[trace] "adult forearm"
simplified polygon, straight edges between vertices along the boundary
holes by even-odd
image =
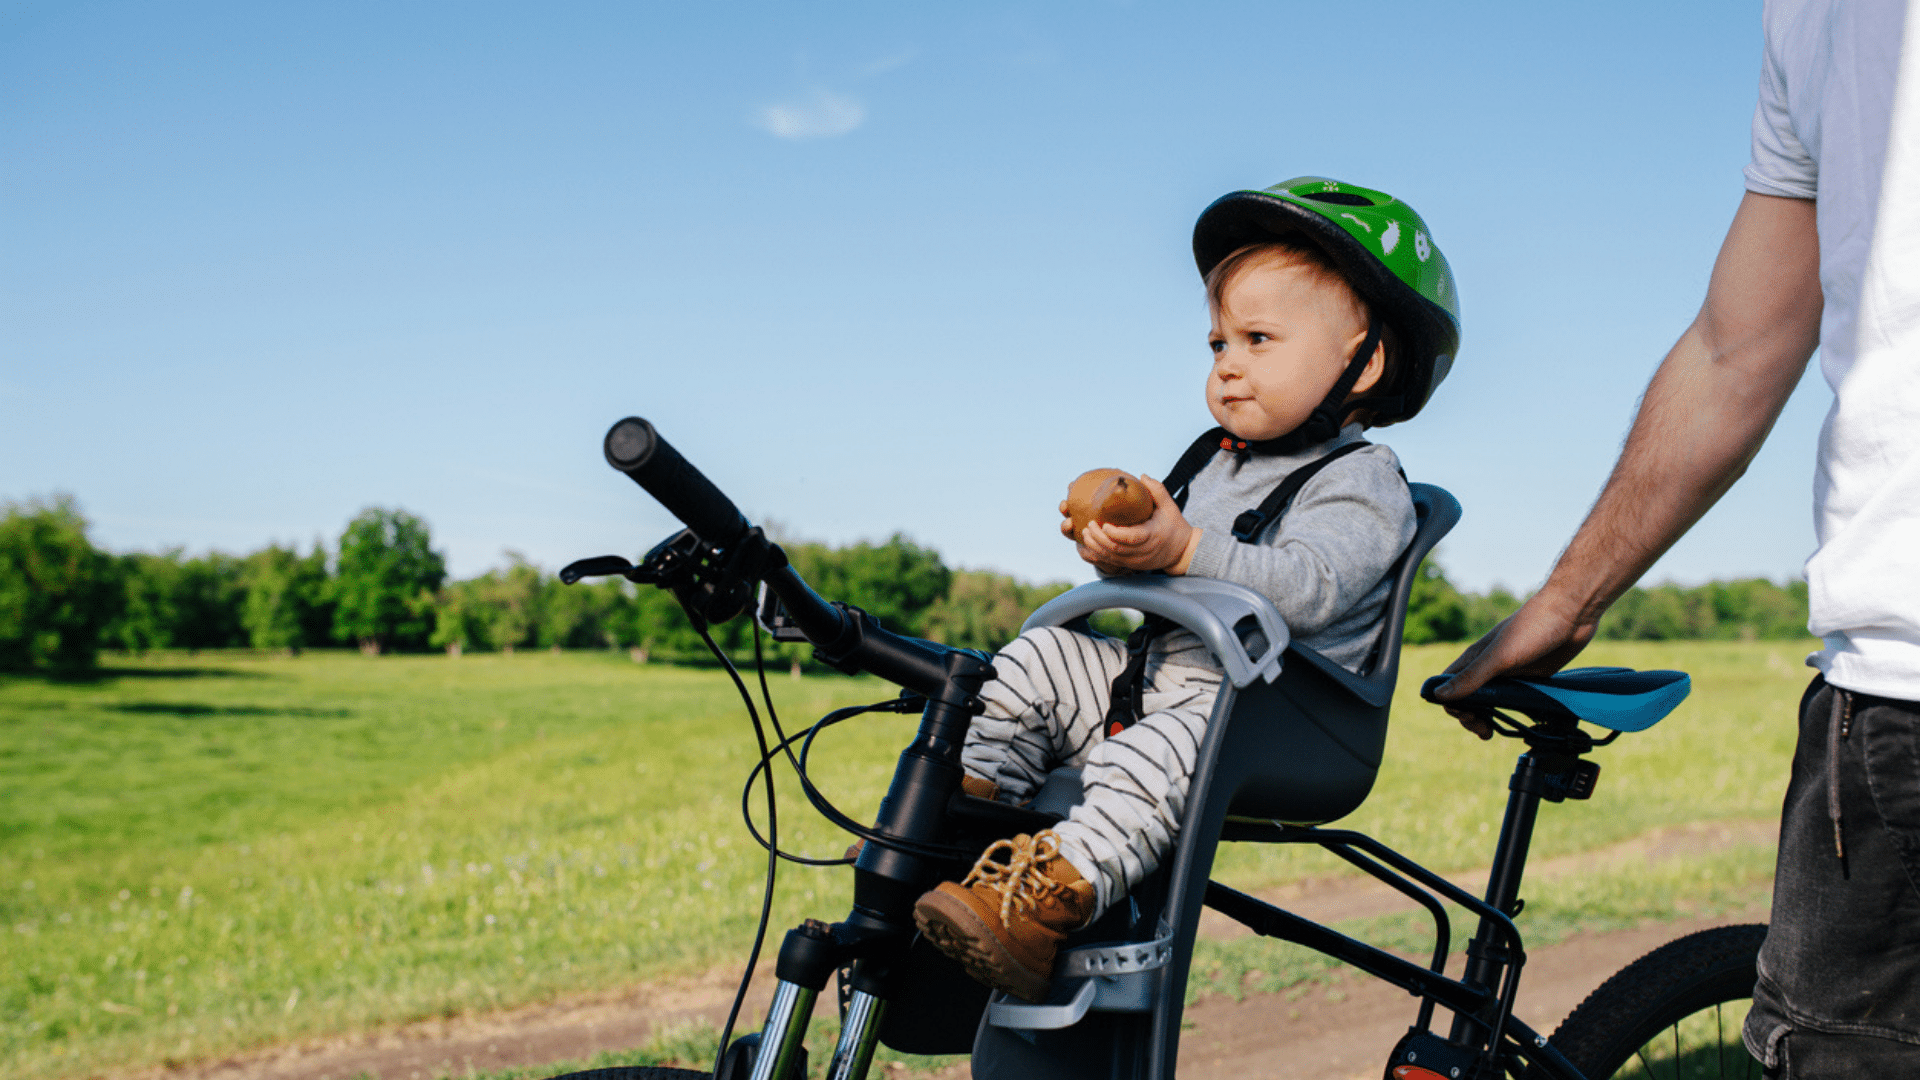
[[[1580,623],[1592,623],[1717,502],[1745,470],[1767,436],[1793,386],[1761,385],[1735,366],[1715,360],[1694,329],[1689,331],[1665,361],[1647,390],[1619,461],[1588,517],[1559,560],[1545,588],[1575,608]]]
[[[1743,202],[1718,259],[1703,310],[1662,363],[1644,395],[1623,451],[1603,492],[1541,591],[1588,627],[1729,489],[1757,453],[1797,382],[1817,342],[1821,305],[1812,203],[1749,194]]]
[[[1748,193],[1723,243],[1701,313],[1663,361],[1642,400],[1624,448],[1600,497],[1544,585],[1521,609],[1472,645],[1447,669],[1456,676],[1438,692],[1443,700],[1459,700],[1499,674],[1557,671],[1585,647],[1605,610],[1720,498],[1744,471],[1771,429],[1817,343],[1822,306],[1814,203]],[[1491,729],[1469,711],[1454,711],[1466,726],[1487,738]]]

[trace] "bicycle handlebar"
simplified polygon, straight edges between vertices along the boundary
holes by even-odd
[[[655,431],[650,423],[638,417],[627,417],[614,424],[604,439],[603,448],[608,463],[630,477],[705,542],[730,550],[748,529],[750,524],[732,502]]]
[[[946,647],[887,631],[866,615],[855,621],[846,611],[824,600],[782,558],[779,565],[762,575],[770,590],[779,597],[799,629],[818,647],[832,650],[873,674],[924,693],[934,692],[945,680]],[[608,463],[635,481],[706,543],[730,551],[745,538],[751,527],[732,501],[660,436],[647,420],[630,416],[612,425],[602,446]]]

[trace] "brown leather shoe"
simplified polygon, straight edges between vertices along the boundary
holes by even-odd
[[[1059,941],[1091,919],[1095,902],[1094,888],[1058,853],[1058,837],[1049,829],[1032,836],[1023,835],[991,844],[962,883],[944,882],[915,902],[915,922],[924,936],[943,952],[959,961],[976,980],[1025,1000],[1039,1002],[1046,998]]]
[[[994,800],[999,792],[997,782],[963,773],[960,786],[963,794],[988,801]],[[850,860],[857,859],[864,846],[864,838],[848,846],[842,857]]]
[[[967,774],[963,774],[960,786],[962,793],[969,796],[989,801],[996,800],[999,789],[996,781]]]

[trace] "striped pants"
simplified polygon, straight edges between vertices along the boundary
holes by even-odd
[[[1176,839],[1203,735],[1223,674],[1198,639],[1180,630],[1162,636],[1151,646],[1145,670],[1144,718],[1116,735],[1106,735],[1106,715],[1113,681],[1127,664],[1125,643],[1047,626],[1025,633],[994,657],[998,678],[983,686],[984,714],[974,720],[962,754],[967,773],[997,782],[1002,801],[1030,799],[1053,767],[1081,767],[1084,801],[1055,829],[1064,858],[1095,886],[1098,911],[1104,911],[1158,867]]]

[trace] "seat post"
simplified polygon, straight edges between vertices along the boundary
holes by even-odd
[[[1562,771],[1530,751],[1520,755],[1509,783],[1510,794],[1484,899],[1489,906],[1512,917],[1518,914],[1520,889],[1541,799],[1548,788],[1548,777]],[[1473,987],[1495,990],[1512,958],[1500,943],[1498,925],[1484,916],[1468,946],[1464,981]],[[1475,1042],[1485,1025],[1465,1015],[1456,1015],[1450,1036],[1453,1041],[1464,1044]]]

